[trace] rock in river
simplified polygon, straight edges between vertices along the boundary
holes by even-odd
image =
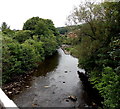
[[[67,71],[64,72],[67,73]]]
[[[76,100],[77,102],[77,97],[75,96],[68,96],[68,100],[69,99],[75,102]]]

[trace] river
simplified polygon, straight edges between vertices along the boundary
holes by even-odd
[[[79,78],[77,72],[78,70],[82,72],[86,72],[82,69],[78,68],[78,59],[70,55],[66,55],[63,51],[62,49],[58,49],[57,53],[50,57],[40,64],[36,72],[34,72],[32,79],[30,82],[30,87],[26,88],[23,92],[13,98],[14,102],[20,107],[84,107],[87,105],[88,101],[88,99],[83,88],[82,83]],[[69,95],[70,96],[76,97],[77,100],[75,101],[69,99]]]

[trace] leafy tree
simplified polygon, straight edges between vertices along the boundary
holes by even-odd
[[[1,28],[2,32],[5,30],[11,28],[7,26],[9,25],[6,24],[6,22],[3,22]]]
[[[55,27],[54,26],[54,25],[52,21],[48,19],[43,19],[38,17],[34,17],[32,18],[31,18],[24,23],[23,30],[30,30],[34,31],[34,33],[39,35],[54,34],[56,37],[58,34],[58,33]]]
[[[34,36],[33,39],[29,39],[24,42],[26,44],[30,46],[34,49],[35,53],[36,53],[37,59],[39,62],[43,61],[45,57],[45,52],[43,48],[43,42],[39,41],[35,39],[37,36]]]
[[[19,30],[21,31],[16,31],[14,37],[12,37],[20,43],[22,43],[26,40],[30,38],[32,38],[32,32],[29,30]]]
[[[36,26],[35,25],[35,30],[34,31],[35,35],[42,35],[47,37],[48,36],[51,34],[52,34],[52,32],[48,27],[48,25],[43,21],[45,20],[39,20]]]
[[[47,56],[52,55],[52,54],[56,49],[58,46],[58,42],[60,45],[59,40],[60,42],[59,34],[57,30],[54,26],[53,22],[51,20],[47,19],[42,19],[38,17],[34,17],[26,21],[23,27],[23,29],[25,29],[33,31],[33,34],[38,37],[39,40],[42,41],[44,46],[43,45],[45,52],[45,56]]]
[[[65,27],[60,27],[58,28],[57,28],[60,34],[65,35],[68,31],[69,30]]]
[[[55,52],[57,47],[58,47],[58,42],[57,44],[56,37],[53,35],[48,37],[41,36],[41,41],[43,42],[43,46],[45,53],[45,57],[47,57],[51,55]]]
[[[119,35],[120,27],[120,10],[119,5],[120,7],[120,2],[106,2],[104,3],[98,4],[86,3],[86,4],[75,9],[72,15],[69,16],[69,21],[75,22],[76,24],[83,23],[80,27],[80,28],[76,30],[79,37],[78,36],[79,43],[77,48],[78,52],[79,62],[79,66],[80,66],[85,69],[90,78],[91,83],[95,85],[95,87],[99,90],[102,97],[104,97],[104,101],[103,104],[105,109],[109,108],[112,109],[119,109],[120,107],[119,103],[120,101],[119,87],[118,85],[120,82],[120,77],[119,73],[120,67],[120,62],[118,61],[120,58],[119,54],[120,52],[119,47],[120,49],[120,33]]]
[[[52,55],[56,50],[58,46],[57,38],[58,37],[54,35],[58,35],[57,31],[52,21],[47,19],[42,19],[38,17],[34,17],[26,21],[23,27],[23,30],[13,31],[6,27],[8,26],[4,24],[4,32],[2,32],[3,36],[3,58],[2,56],[3,64],[3,83],[5,83],[11,80],[12,80],[13,77],[17,75],[26,73],[39,65],[37,64],[45,59],[45,57]]]
[[[51,30],[54,35],[55,36],[59,36],[59,34],[52,21],[53,20],[47,19],[45,20],[47,27],[48,25],[48,29]]]
[[[39,20],[39,17],[34,17],[29,19],[24,23],[23,28],[23,30],[35,30],[35,26],[36,26]]]
[[[36,62],[38,62],[38,56],[36,54],[35,50],[31,45],[24,43],[22,45],[15,40],[10,37],[9,37],[5,35],[3,37],[3,58],[2,56],[3,64],[3,83],[8,82],[6,81],[11,80],[11,78],[18,74],[25,73],[33,68],[37,65]]]
[[[11,50],[14,50],[12,49],[10,50],[10,48],[10,47],[15,46],[17,47],[15,48],[19,47],[19,44],[10,37],[9,37],[5,35],[3,35],[3,47],[2,45],[3,49],[2,51],[4,51],[2,53],[3,57],[2,57],[3,71],[2,75],[3,79],[3,83],[10,79],[11,77],[11,73],[13,72],[11,72],[14,68],[15,64],[16,60],[15,62],[16,58],[14,58],[14,57],[11,52],[13,52]]]
[[[105,108],[119,109],[120,107],[119,103],[120,101],[120,97],[119,99],[120,95],[120,92],[119,94],[120,90],[120,84],[119,86],[120,82],[120,76],[118,75],[116,75],[116,71],[115,73],[113,69],[109,67],[105,67],[102,73],[102,79],[101,77],[100,81],[96,86],[100,92],[101,94],[104,98],[104,106],[105,104],[104,108],[107,109]]]

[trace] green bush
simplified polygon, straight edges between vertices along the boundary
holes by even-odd
[[[53,22],[51,20],[47,19],[43,19],[36,17],[34,17],[26,21],[23,28],[24,30],[13,31],[6,27],[7,25],[4,23],[3,27],[4,31],[2,31],[3,37],[3,55],[2,59],[3,63],[3,83],[5,83],[12,79],[13,77],[17,75],[26,73],[33,69],[33,68],[37,67],[38,63],[44,60],[45,58],[46,57],[52,55],[56,50],[58,46],[59,36],[55,36],[55,35],[59,35],[57,31],[54,26]]]
[[[56,50],[58,48],[58,44],[56,40],[56,38],[53,34],[52,36],[48,36],[48,37],[41,36],[41,41],[43,42],[43,46],[45,53],[45,57],[52,55]]]
[[[15,39],[20,43],[22,43],[26,40],[30,38],[32,38],[32,32],[29,30],[19,30],[21,31],[16,31],[14,36],[14,40]]]
[[[29,39],[24,42],[24,44],[25,44],[29,45],[33,50],[34,48],[34,50],[36,54],[36,56],[37,56],[39,61],[43,61],[45,57],[45,53],[43,47],[43,42],[35,40],[35,37],[38,38],[35,36],[34,35],[34,39]]]
[[[119,109],[120,107],[119,103],[120,101],[120,97],[119,99],[120,95],[120,92],[119,94],[120,90],[120,76],[118,75],[116,75],[116,71],[115,73],[113,69],[109,67],[105,67],[102,73],[102,77],[99,82],[99,83],[95,85],[100,92],[102,96],[103,98],[104,96],[104,106],[105,104],[104,108],[106,109],[110,108],[108,109]]]
[[[32,47],[32,46],[29,45],[24,43],[22,45],[20,44],[16,41],[11,38],[10,38],[6,36],[3,39],[3,58],[2,56],[3,64],[3,82],[7,82],[6,81],[11,79],[11,77],[17,74],[25,73],[26,72],[30,70],[36,66],[36,61],[37,63],[38,59],[36,55],[35,51]]]

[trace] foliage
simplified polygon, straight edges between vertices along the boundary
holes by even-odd
[[[10,29],[4,29],[6,30],[2,31],[2,33],[8,35],[9,37],[13,37],[15,33],[15,31]]]
[[[39,17],[34,17],[30,19],[29,19],[25,22],[23,26],[23,30],[35,30],[35,27],[39,20]]]
[[[4,32],[4,30],[11,28],[7,26],[9,25],[6,24],[6,22],[3,22],[0,29],[1,29],[2,32]]]
[[[80,28],[80,25],[70,25],[68,26],[63,27],[59,27],[57,28],[58,32],[62,35],[65,35],[70,32],[72,31]]]
[[[120,107],[119,103],[120,101],[120,96],[119,91],[120,93],[120,88],[118,84],[120,84],[120,76],[119,72],[120,68],[120,55],[119,57],[120,51],[120,24],[120,20],[119,22],[120,16],[120,10],[119,5],[120,7],[120,2],[107,2],[99,4],[87,3],[86,4],[74,9],[73,13],[69,16],[68,20],[71,22],[75,22],[77,24],[84,23],[82,24],[81,24],[79,29],[76,29],[76,33],[78,36],[78,40],[76,41],[72,44],[73,48],[77,50],[79,52],[73,52],[74,54],[77,53],[76,55],[79,57],[79,66],[85,69],[87,74],[89,75],[91,83],[95,85],[95,87],[99,90],[101,95],[104,99],[103,104],[105,109],[119,109]]]
[[[34,36],[34,39],[29,39],[25,41],[23,44],[25,44],[32,47],[33,50],[34,49],[35,52],[37,57],[36,59],[38,60],[38,62],[43,61],[45,59],[45,51],[43,47],[43,42],[35,40],[35,37],[37,37],[37,36]],[[37,58],[38,58],[38,59]]]
[[[4,36],[3,39],[3,60],[2,58],[3,62],[3,82],[7,82],[5,81],[12,79],[10,78],[17,74],[24,73],[32,69],[35,65],[35,64],[37,61],[36,55],[34,49],[31,49],[33,48],[29,45],[24,44],[22,45],[18,43],[18,42],[7,36]]]
[[[119,96],[120,98],[120,92],[119,94],[120,90],[120,84],[119,86],[120,82],[120,76],[118,75],[116,75],[116,71],[115,73],[113,69],[109,67],[105,67],[102,73],[101,72],[102,76],[99,82],[96,86],[98,90],[99,90],[101,94],[104,98],[104,106],[105,104],[104,108],[109,108],[118,109],[120,108],[119,104],[120,100]]]
[[[3,39],[3,55],[2,59],[3,63],[3,83],[9,82],[14,76],[26,73],[33,69],[33,68],[37,67],[38,63],[42,61],[48,56],[52,55],[56,50],[59,44],[58,45],[59,38],[59,34],[54,26],[53,22],[51,20],[47,19],[42,19],[38,17],[34,17],[26,21],[23,27],[23,30],[14,31],[9,28],[8,29],[6,24],[4,31],[2,31]]]
[[[30,38],[32,38],[32,32],[29,30],[19,30],[21,31],[16,31],[14,37],[12,37],[20,43],[24,43],[23,42]]]
[[[65,27],[58,27],[57,29],[61,35],[65,35],[68,31],[69,30]]]
[[[48,29],[52,31],[52,32],[55,36],[59,36],[59,33],[56,28],[55,28],[53,23],[50,19],[46,19],[45,21],[47,26],[48,26]]]
[[[55,27],[54,26],[53,22],[52,21],[48,19],[44,19],[37,17],[33,17],[29,19],[24,23],[23,28],[23,30],[29,30],[33,31],[34,34],[41,35],[46,35],[46,36],[50,34],[54,34],[56,36],[60,35],[59,34]]]
[[[43,46],[45,52],[45,56],[49,56],[53,54],[56,50],[56,49],[58,46],[56,38],[53,34],[52,36],[47,37],[41,36],[41,40],[43,43],[44,41]]]

